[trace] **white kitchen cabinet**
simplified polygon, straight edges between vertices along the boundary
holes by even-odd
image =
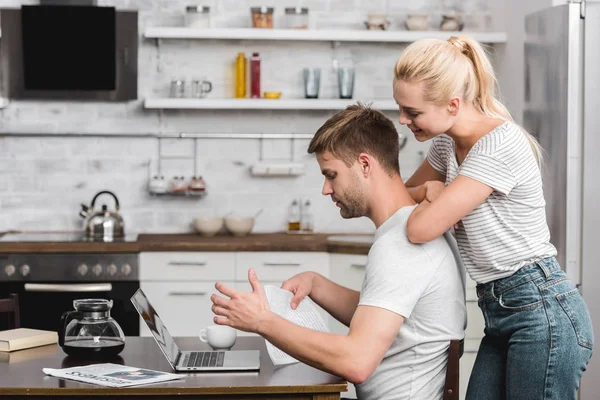
[[[260,281],[282,282],[301,272],[310,271],[316,272],[325,276],[329,276],[329,254],[322,252],[238,252],[236,255],[236,268],[235,281],[247,281],[249,267],[254,269]]]
[[[140,281],[150,280],[167,281],[203,281],[234,280],[235,272],[235,253],[231,252],[142,252],[139,259],[140,265]]]
[[[200,330],[207,326],[212,325],[214,315],[211,310],[212,303],[210,299],[211,294],[217,292],[214,288],[214,283],[194,281],[182,282],[163,282],[141,281],[140,286],[172,335],[177,336],[198,336]],[[144,322],[140,320],[141,324],[140,336],[146,336],[152,335]],[[223,282],[233,287],[235,282],[229,281]]]

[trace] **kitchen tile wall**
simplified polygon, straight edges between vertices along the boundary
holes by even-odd
[[[204,199],[151,197],[147,190],[148,177],[157,171],[158,140],[153,138],[118,138],[119,133],[135,134],[192,132],[223,133],[312,133],[333,113],[312,111],[170,111],[143,110],[143,98],[167,96],[171,78],[205,77],[213,82],[212,98],[231,97],[233,92],[233,62],[238,51],[260,52],[263,60],[263,90],[280,90],[288,97],[302,97],[300,69],[305,66],[323,67],[322,97],[334,97],[336,88],[330,72],[334,57],[343,62],[351,59],[357,69],[355,99],[391,98],[391,78],[393,65],[402,50],[399,44],[344,44],[334,50],[329,42],[222,41],[212,40],[154,42],[140,37],[138,101],[123,103],[37,101],[14,101],[0,111],[0,133],[92,133],[115,134],[115,138],[81,137],[0,137],[0,229],[80,229],[82,220],[77,215],[80,202],[88,204],[97,191],[107,189],[117,193],[128,232],[183,232],[192,230],[191,222],[195,216],[235,212],[248,215],[264,209],[255,226],[257,232],[283,230],[287,208],[293,198],[308,198],[312,201],[316,232],[373,232],[373,226],[367,219],[343,220],[334,204],[320,193],[323,180],[314,157],[306,154],[307,140],[203,139],[162,139],[162,152],[171,156],[192,156],[197,145],[197,172],[206,180],[209,194]],[[314,23],[322,27],[329,21],[360,29],[368,11],[376,9],[389,11],[398,24],[405,10],[392,1],[342,0],[311,0],[300,2],[315,12]],[[187,0],[99,0],[98,5],[116,5],[120,9],[132,8],[139,10],[140,36],[146,26],[180,26]],[[212,7],[214,25],[250,24],[249,7],[258,2],[241,0],[202,1]],[[258,161],[262,153],[263,160],[293,160],[306,164],[305,174],[299,177],[262,178],[249,175],[249,166]],[[401,170],[406,177],[418,166],[429,144],[418,144],[402,126],[400,132],[410,137],[400,156]],[[190,160],[163,160],[162,173],[167,179],[175,175],[192,176],[194,163]],[[0,0],[0,7],[17,7],[22,4],[39,4],[35,1]],[[298,1],[258,1],[282,9]],[[422,0],[422,4],[432,7],[440,2]],[[398,112],[388,112],[388,116],[396,121]],[[112,209],[112,201],[108,196],[105,203]]]

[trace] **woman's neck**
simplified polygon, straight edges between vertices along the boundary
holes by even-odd
[[[481,138],[506,121],[501,119],[484,115],[472,107],[468,109],[461,110],[461,117],[455,121],[450,130],[445,133],[455,141],[457,152],[468,152],[480,138]]]

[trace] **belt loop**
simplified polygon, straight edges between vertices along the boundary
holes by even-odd
[[[539,260],[535,262],[536,266],[537,264],[543,272],[547,280],[548,279],[551,277],[552,273],[543,261],[544,260]]]

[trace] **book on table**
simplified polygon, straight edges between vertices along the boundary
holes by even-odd
[[[8,352],[35,347],[52,344],[56,344],[58,341],[58,337],[57,332],[53,331],[24,328],[18,328],[2,331],[0,331],[0,351],[4,352]]]

